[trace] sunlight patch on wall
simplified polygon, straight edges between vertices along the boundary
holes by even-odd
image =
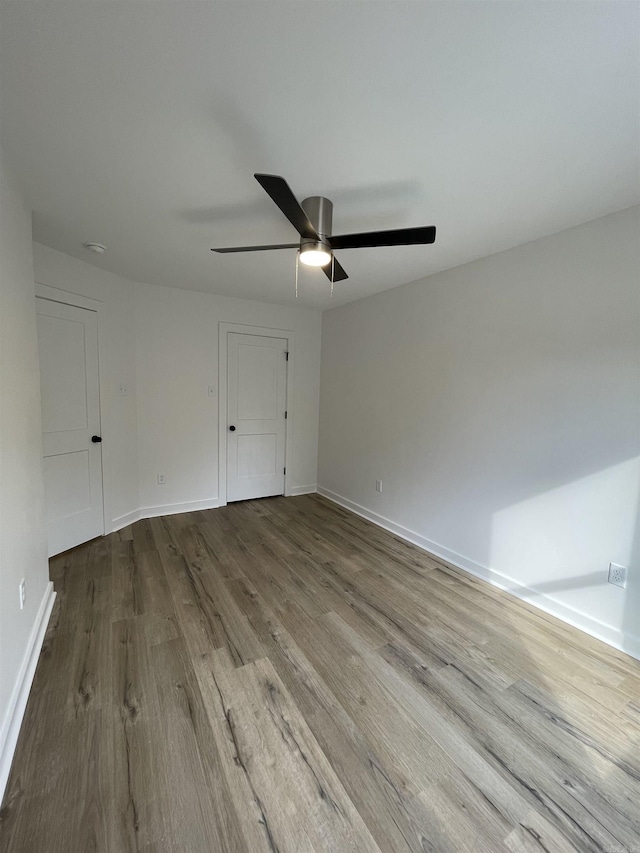
[[[640,472],[640,457],[639,456],[501,510],[493,515],[490,565],[493,570],[534,592],[530,599],[535,603],[536,597],[547,597],[611,627],[623,629],[627,594],[638,584],[638,566],[631,565],[638,556],[632,552],[637,545]],[[609,561],[629,567],[629,580],[626,591],[607,582]]]

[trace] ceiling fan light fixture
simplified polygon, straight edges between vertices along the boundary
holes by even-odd
[[[302,244],[300,250],[300,261],[308,266],[317,267],[322,267],[327,265],[331,260],[331,252],[320,240]]]

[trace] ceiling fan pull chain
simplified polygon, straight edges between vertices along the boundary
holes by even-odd
[[[295,298],[298,299],[298,281],[299,263],[300,251],[298,250],[296,254],[295,280]]]
[[[334,282],[335,264],[335,257],[332,252],[331,261],[331,266],[332,264],[331,273],[331,285],[330,296],[332,299],[333,295]]]

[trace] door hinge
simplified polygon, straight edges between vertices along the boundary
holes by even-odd
[[[286,361],[290,360],[289,359],[289,353],[290,352],[286,351],[285,352]]]
[[[285,419],[289,418],[288,417],[288,413],[286,410],[284,414]]]
[[[285,476],[286,474],[286,467],[284,467],[283,472]]]

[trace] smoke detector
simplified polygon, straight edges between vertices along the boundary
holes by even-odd
[[[86,242],[82,244],[86,250],[99,254],[104,254],[107,248],[103,245],[95,242]]]

